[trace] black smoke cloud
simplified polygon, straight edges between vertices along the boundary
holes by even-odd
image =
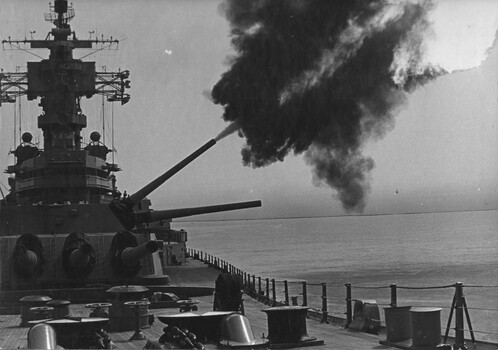
[[[284,159],[291,152],[304,155],[305,160],[313,169],[313,180],[316,185],[327,185],[334,189],[345,210],[360,212],[364,209],[369,188],[369,173],[374,167],[374,160],[362,155],[362,146],[367,139],[381,137],[394,126],[393,116],[406,99],[406,93],[442,72],[432,67],[421,68],[418,64],[422,51],[421,36],[428,27],[426,16],[431,6],[425,1],[309,0],[229,0],[219,7],[231,24],[231,38],[236,54],[228,59],[230,67],[211,91],[212,101],[224,107],[223,120],[237,122],[246,143],[242,150],[243,164],[259,168]]]

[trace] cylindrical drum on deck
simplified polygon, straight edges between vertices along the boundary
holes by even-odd
[[[385,313],[386,333],[386,337],[388,342],[398,342],[406,340],[411,338],[411,323],[410,306],[403,306],[399,307],[390,307],[384,308]]]
[[[425,347],[434,347],[441,343],[441,322],[440,318],[441,308],[429,307],[419,307],[417,308],[412,308],[410,311],[412,323],[412,347],[415,349]]]
[[[29,312],[31,308],[36,307],[46,306],[47,302],[53,299],[47,296],[35,295],[31,295],[21,298],[19,301],[21,305],[21,327],[27,326],[29,321],[33,320],[33,318]]]
[[[52,300],[47,303],[47,306],[55,308],[54,309],[52,315],[53,318],[58,319],[65,318],[69,316],[69,311],[70,301],[66,300]]]
[[[128,285],[126,286],[115,286],[106,291],[110,297],[111,306],[109,308],[109,330],[114,331],[130,331],[136,329],[137,311],[129,307],[124,302],[133,301],[141,301],[146,300],[146,293],[148,289],[142,286],[134,285]],[[148,305],[141,305],[138,309],[140,328],[144,328],[149,326],[150,315],[149,312]]]
[[[308,307],[294,306],[283,306],[279,307],[273,307],[261,310],[267,314],[268,322],[268,337],[272,344],[291,343],[297,343],[305,341],[310,338],[307,332],[306,318],[308,309]]]

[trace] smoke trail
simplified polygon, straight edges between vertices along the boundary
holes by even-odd
[[[428,27],[426,16],[431,6],[428,1],[401,1],[283,0],[226,0],[220,8],[231,23],[232,43],[238,54],[230,60],[231,67],[221,78],[211,91],[213,101],[224,106],[224,121],[238,121],[241,134],[247,139],[242,154],[244,164],[259,167],[283,160],[289,152],[304,153],[305,161],[313,167],[315,185],[325,184],[333,188],[346,211],[363,211],[369,189],[369,173],[374,167],[374,161],[361,155],[362,145],[369,137],[381,137],[394,126],[393,115],[404,103],[407,92],[444,71],[433,67],[421,66],[418,59],[422,54],[422,35]]]

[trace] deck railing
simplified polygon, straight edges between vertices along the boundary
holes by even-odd
[[[443,319],[447,318],[447,322],[442,331],[445,343],[453,330],[455,346],[465,346],[466,339],[476,342],[475,333],[479,334],[481,339],[496,342],[498,338],[498,333],[493,331],[474,329],[471,320],[470,313],[494,313],[486,318],[495,325],[498,314],[498,309],[483,307],[469,307],[464,294],[464,285],[461,281],[450,285],[414,287],[410,286],[399,286],[395,284],[378,286],[368,286],[332,283],[309,283],[303,280],[279,280],[272,278],[257,276],[246,272],[222,259],[198,250],[187,248],[187,253],[193,258],[200,260],[213,267],[240,276],[244,292],[255,299],[269,306],[298,305],[309,307],[309,315],[318,319],[324,323],[332,322],[341,324],[347,328],[353,322],[353,303],[357,301],[375,302],[379,307],[395,307],[400,306],[400,301],[411,306],[436,306],[441,308]],[[487,288],[498,291],[498,285],[465,285],[465,289]],[[419,297],[424,292],[431,292],[431,297]],[[440,305],[445,300],[451,301],[451,304]],[[404,298],[399,298],[398,293],[403,294]],[[381,323],[385,323],[381,315]]]

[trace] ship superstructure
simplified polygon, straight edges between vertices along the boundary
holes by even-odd
[[[28,100],[37,100],[42,111],[38,118],[38,127],[43,131],[43,148],[34,144],[30,133],[23,133],[21,143],[14,152],[16,163],[8,166],[10,192],[1,200],[0,219],[0,235],[2,299],[17,298],[19,291],[82,287],[97,284],[109,285],[130,281],[137,276],[163,274],[165,266],[182,263],[185,258],[186,232],[170,230],[169,224],[170,218],[252,207],[262,205],[257,201],[192,208],[156,211],[149,208],[150,202],[146,196],[217,142],[211,140],[171,169],[132,195],[126,196],[117,190],[115,173],[121,169],[107,158],[111,151],[101,140],[98,131],[91,132],[89,145],[82,144],[82,131],[87,125],[87,117],[81,109],[81,98],[91,98],[96,94],[104,95],[109,102],[128,103],[130,96],[127,91],[130,86],[129,71],[97,72],[95,62],[73,58],[73,51],[77,49],[90,49],[95,45],[111,45],[119,43],[114,39],[79,40],[69,24],[74,15],[74,9],[64,0],[56,0],[44,18],[55,26],[44,40],[3,40],[4,45],[28,45],[33,49],[49,49],[49,58],[36,62],[28,62],[26,72],[1,72],[0,77],[0,103],[14,102],[22,95],[26,95]]]

